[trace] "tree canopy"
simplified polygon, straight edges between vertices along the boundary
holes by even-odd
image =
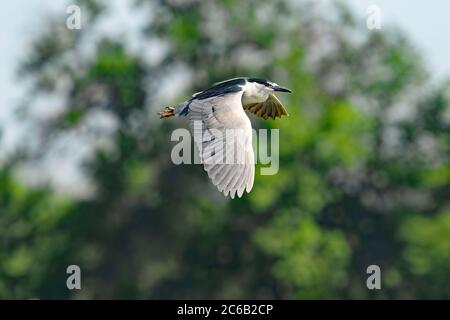
[[[125,39],[94,28],[108,15],[108,2],[78,1],[87,19],[81,30],[65,29],[65,16],[57,17],[34,43],[20,71],[22,79],[33,83],[19,119],[30,124],[20,154],[14,155],[0,169],[0,298],[117,298],[138,299],[167,298],[254,298],[305,299],[314,298],[375,299],[450,298],[450,131],[449,82],[432,85],[420,55],[401,31],[387,28],[372,32],[342,4],[331,6],[329,12],[318,12],[313,6],[292,1],[233,0],[211,1],[138,1],[133,4],[146,15],[139,37],[148,50],[137,50]],[[177,127],[188,127],[187,121],[159,121],[155,112],[219,81],[238,76],[260,76],[288,86],[294,94],[281,97],[290,115],[287,119],[263,121],[249,115],[255,128],[280,128],[280,171],[268,177],[257,173],[253,190],[240,199],[226,199],[214,189],[200,165],[174,165],[170,160],[170,132]],[[79,166],[91,187],[84,197],[66,194],[48,186],[32,187],[15,175],[24,166],[39,168],[41,163],[62,163],[77,153],[80,143],[89,147]],[[42,97],[60,97],[62,107],[45,117],[35,117],[31,111],[35,100]],[[66,268],[73,263],[82,268],[82,291],[66,289]],[[382,273],[382,290],[367,290],[367,266],[379,265]],[[178,85],[176,96],[160,95]]]

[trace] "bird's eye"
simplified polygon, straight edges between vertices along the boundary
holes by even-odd
[[[270,87],[270,84],[266,83],[264,83],[265,87]]]

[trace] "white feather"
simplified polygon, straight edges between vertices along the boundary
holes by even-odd
[[[254,178],[254,154],[252,146],[252,132],[251,123],[242,106],[242,97],[243,91],[230,93],[201,100],[193,99],[189,106],[189,115],[191,122],[191,126],[194,130],[194,140],[201,151],[200,157],[204,163],[204,168],[214,185],[227,196],[228,194],[233,198],[237,194],[238,198],[242,196],[245,189],[248,193],[252,189]],[[240,151],[243,157],[241,162],[237,163],[235,162]],[[201,129],[195,125],[193,121],[199,121],[202,125]],[[233,155],[233,163],[227,163],[231,155]],[[234,140],[229,137],[234,134],[238,138]],[[234,147],[238,149],[231,149]]]

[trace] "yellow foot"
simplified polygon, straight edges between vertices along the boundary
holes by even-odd
[[[171,107],[165,107],[164,111],[158,113],[159,116],[160,114],[160,119],[168,117],[174,116],[174,112],[175,108]]]

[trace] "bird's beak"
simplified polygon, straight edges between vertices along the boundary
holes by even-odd
[[[273,87],[274,91],[279,92],[286,92],[291,93],[291,90],[280,86],[275,86]]]

